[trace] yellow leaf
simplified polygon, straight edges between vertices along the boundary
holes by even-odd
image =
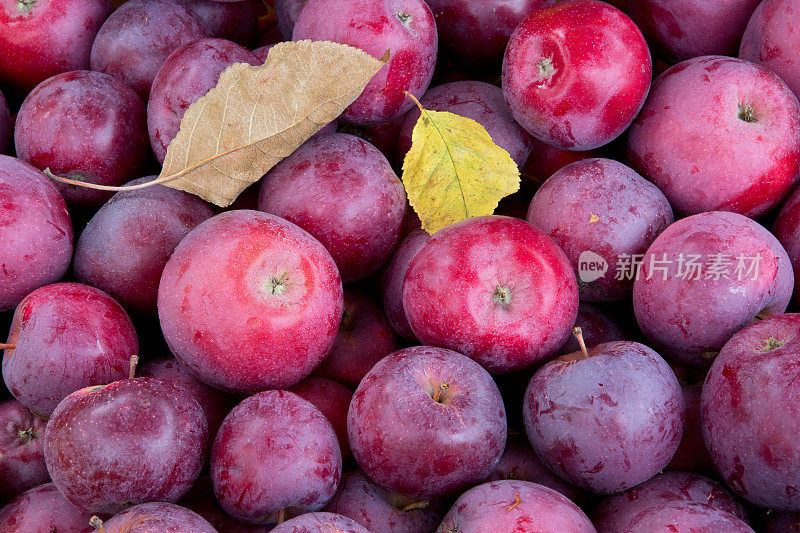
[[[452,113],[426,110],[417,101],[422,113],[413,130],[411,148],[404,159],[402,178],[410,203],[420,218],[424,230],[431,234],[455,222],[474,217],[492,214],[500,199],[518,190],[520,185],[519,169],[507,151],[497,146],[483,126],[475,121]]]
[[[265,63],[259,66],[237,63],[227,68],[221,75],[217,86],[190,106],[182,118],[180,130],[169,146],[158,182],[170,187],[195,194],[221,207],[229,206],[245,188],[260,179],[270,168],[289,155],[322,127],[340,115],[360,94],[368,82],[388,60],[388,56],[378,60],[356,48],[330,42],[299,41],[282,43],[271,49]]]

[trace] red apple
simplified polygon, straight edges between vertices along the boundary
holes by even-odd
[[[574,323],[578,306],[578,290],[575,275],[563,251],[544,233],[526,221],[502,216],[484,216],[452,224],[433,235],[412,260],[405,277],[403,288],[403,304],[410,325],[416,337],[423,343],[457,350],[474,359],[492,373],[502,373],[521,369],[551,357],[566,340]]]
[[[33,413],[14,399],[0,402],[0,459],[0,497],[11,498],[33,487],[51,481],[44,461],[43,446],[46,421]]]

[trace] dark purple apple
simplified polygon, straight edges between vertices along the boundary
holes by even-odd
[[[747,514],[743,505],[729,492],[715,481],[700,475],[686,472],[672,471],[660,474],[643,483],[624,492],[605,498],[595,510],[593,516],[593,521],[599,533],[617,533],[627,531],[638,516],[650,509],[677,503],[694,503],[705,504],[743,520],[747,521]]]
[[[299,516],[281,524],[271,531],[274,533],[371,533],[352,519],[343,516],[326,512],[315,512]]]
[[[347,417],[349,407],[353,394],[348,388],[337,382],[323,377],[311,376],[293,386],[289,390],[315,406],[331,424],[339,442],[343,465],[349,463],[353,458],[348,441],[347,426]]]
[[[225,419],[214,442],[211,463],[211,476],[215,494],[223,509],[237,519],[254,524],[275,523],[290,513],[316,511],[322,509],[335,493],[342,475],[342,459],[336,435],[331,424],[314,405],[291,392],[272,390],[258,393],[242,401]]]
[[[298,226],[272,215],[256,211],[238,210],[217,215],[199,225],[182,240],[167,263],[159,286],[158,309],[162,331],[171,351],[203,381],[217,388],[244,393],[291,386],[309,375],[324,358],[336,337],[342,314],[342,285],[335,263],[323,246]]]
[[[781,511],[800,511],[800,392],[795,384],[800,367],[800,314],[787,314],[772,317],[756,322],[740,331],[727,342],[711,366],[702,391],[702,417],[704,437],[716,469],[729,486],[739,495],[753,504]]]
[[[48,422],[45,434],[44,453],[48,470],[59,491],[71,502],[83,510],[95,513],[114,514],[134,504],[156,501],[171,502],[179,500],[194,485],[203,464],[208,436],[207,424],[201,408],[188,392],[173,382],[152,378],[136,378],[117,381],[111,384],[84,388],[71,394],[58,405]]]
[[[187,494],[178,503],[200,515],[221,533],[267,533],[274,528],[270,525],[260,525],[246,524],[237,520],[224,511],[215,497],[210,476],[201,476]]]
[[[383,305],[387,320],[393,329],[405,339],[414,340],[414,334],[408,321],[403,304],[402,293],[405,276],[411,262],[422,247],[429,240],[430,235],[422,229],[416,229],[407,235],[400,243],[391,259],[381,272],[381,285]]]
[[[527,220],[550,236],[564,251],[576,274],[581,301],[613,301],[629,297],[633,289],[633,278],[618,271],[618,267],[627,257],[643,255],[658,235],[674,222],[671,206],[662,192],[654,185],[623,164],[610,159],[597,158],[583,160],[569,165],[556,172],[537,190],[530,204]]]
[[[4,96],[0,90],[0,154],[6,154],[11,144],[14,123]]]
[[[703,437],[701,414],[701,397],[703,385],[701,380],[695,383],[681,383],[684,399],[685,416],[684,421],[684,427],[681,442],[668,466],[669,470],[679,470],[691,472],[712,474],[716,472]]]
[[[389,491],[376,484],[361,471],[357,470],[349,473],[344,476],[334,497],[324,509],[329,512],[336,513],[351,518],[369,530],[385,533],[433,533],[437,528],[445,511],[441,500],[420,500]]]
[[[757,222],[736,213],[724,212],[707,212],[679,220],[668,228],[655,240],[642,259],[634,284],[633,301],[636,318],[643,333],[663,355],[678,363],[698,367],[708,367],[718,352],[731,336],[756,318],[782,313],[790,301],[794,280],[789,258],[777,239]]]
[[[44,461],[43,446],[46,421],[37,416],[17,401],[12,399],[0,402],[0,459],[0,498],[11,498],[33,487],[51,481]]]
[[[91,48],[91,69],[111,75],[135,90],[143,99],[147,99],[154,79],[165,60],[177,48],[192,41],[211,36],[206,26],[190,9],[186,3],[172,0],[129,0],[116,9],[100,29]]]
[[[716,210],[736,212],[751,217],[761,216],[777,205],[799,181],[800,173],[800,103],[783,81],[767,69],[740,59],[718,56],[704,56],[685,61],[670,68],[657,78],[641,113],[630,129],[628,140],[628,157],[632,167],[662,190],[677,213],[687,215]]]
[[[66,499],[58,490],[53,483],[47,483],[30,489],[13,499],[0,509],[0,531],[7,533],[94,533],[94,528],[89,525],[91,513],[80,510]]]
[[[65,397],[76,390],[93,385],[102,385],[128,377],[131,356],[138,354],[137,334],[130,319],[122,307],[108,295],[90,286],[74,283],[59,283],[42,287],[29,294],[16,309],[7,342],[15,347],[5,350],[2,365],[3,379],[10,392],[24,405],[41,416],[48,417]]]
[[[658,531],[668,531],[672,533],[756,533],[744,521],[728,513],[721,511],[713,506],[702,503],[676,502],[666,504],[648,509],[639,514],[632,520],[626,533],[652,533]]]
[[[121,512],[102,524],[103,529],[98,529],[99,533],[149,533],[153,532],[166,533],[217,533],[216,529],[198,514],[188,509],[171,503],[159,502],[153,502],[136,505]],[[94,525],[102,522],[94,521]]]
[[[575,320],[578,304],[578,290],[575,275],[563,251],[542,231],[525,221],[501,216],[484,216],[455,223],[437,232],[414,257],[405,275],[403,287],[403,306],[413,333],[423,343],[456,350],[474,359],[492,373],[502,373],[521,369],[551,357],[566,340]]]
[[[481,484],[463,493],[456,501],[439,526],[438,533],[514,532],[560,533],[596,533],[589,519],[577,505],[561,494],[544,486],[524,481],[512,480],[501,480]]]
[[[370,369],[381,359],[397,349],[397,339],[381,308],[366,291],[353,288],[344,288],[344,310],[336,340],[322,363],[314,370],[314,374],[332,379],[350,387],[355,388]]]
[[[600,493],[612,493],[624,490],[646,481],[666,466],[679,445],[683,426],[684,410],[682,393],[676,377],[666,361],[650,348],[636,342],[621,341],[602,344],[550,361],[536,371],[527,388],[523,409],[525,430],[535,452],[551,470],[572,484]]]
[[[55,185],[33,166],[12,157],[0,155],[0,240],[3,244],[3,254],[0,260],[0,312],[14,309],[25,296],[41,286],[59,281],[67,270],[71,261],[73,249],[73,233],[71,219],[64,200]]]
[[[794,286],[793,299],[795,304],[800,303],[800,188],[797,188],[784,203],[779,212],[774,224],[772,232],[782,245],[786,251],[792,263],[794,275]]]
[[[589,347],[608,342],[626,340],[627,336],[625,324],[619,322],[620,315],[612,312],[612,310],[583,302],[580,302],[574,326],[581,328],[585,344]],[[566,355],[580,350],[580,346],[575,336],[570,336],[558,352],[558,355]]]
[[[478,364],[461,354],[442,348],[418,346],[398,351],[379,361],[364,378],[355,392],[348,415],[348,430],[350,445],[357,462],[366,475],[384,488],[416,498],[428,498],[454,493],[484,479],[495,467],[504,449],[507,429],[505,411],[499,390],[489,374]]]
[[[186,6],[206,25],[211,37],[223,38],[248,47],[254,43],[258,29],[258,3],[254,0],[241,0],[233,2],[221,2],[214,0],[187,0]]]

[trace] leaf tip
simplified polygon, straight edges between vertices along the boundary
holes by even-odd
[[[391,49],[387,49],[383,56],[380,59],[381,62],[385,64],[386,63],[391,59]]]

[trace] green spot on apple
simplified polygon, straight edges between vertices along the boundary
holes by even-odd
[[[37,432],[34,428],[30,428],[25,430],[19,430],[18,435],[24,444],[26,444],[39,437]]]
[[[762,351],[766,352],[782,348],[785,344],[785,342],[779,340],[774,337],[770,336],[769,338],[762,341]]]
[[[553,64],[552,58],[544,58],[536,64],[540,78],[544,81],[550,79],[555,72],[555,68]]]

